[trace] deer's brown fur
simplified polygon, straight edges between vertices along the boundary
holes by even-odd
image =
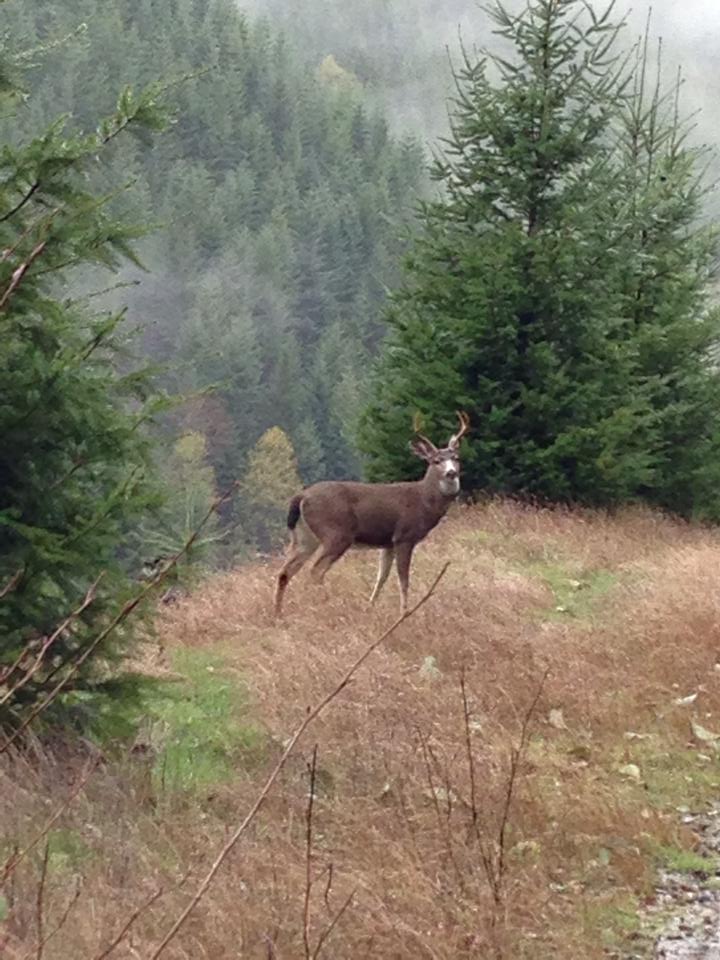
[[[287,525],[292,533],[287,559],[278,577],[275,599],[276,614],[280,614],[285,590],[290,580],[310,558],[314,557],[311,574],[320,583],[329,569],[351,547],[381,549],[378,577],[370,601],[376,601],[395,560],[400,588],[403,613],[407,608],[410,564],[414,548],[438,524],[459,492],[459,442],[469,425],[466,415],[459,413],[460,429],[450,440],[447,447],[438,449],[426,438],[419,435],[411,445],[414,452],[429,464],[424,477],[420,481],[377,484],[337,481],[327,481],[314,484],[291,499]]]

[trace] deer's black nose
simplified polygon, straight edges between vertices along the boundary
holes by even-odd
[[[457,478],[457,471],[453,469],[449,469],[448,471],[447,469],[445,476],[449,479],[453,479]]]

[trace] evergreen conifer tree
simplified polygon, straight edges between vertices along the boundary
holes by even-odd
[[[137,264],[132,244],[142,231],[111,216],[107,198],[93,193],[89,174],[118,137],[137,131],[141,135],[161,128],[166,121],[151,92],[136,98],[128,89],[120,98],[116,112],[92,134],[71,134],[64,119],[56,122],[46,133],[21,146],[4,146],[0,158],[0,325],[3,346],[0,357],[0,685],[0,726],[21,720],[24,708],[82,658],[109,609],[114,607],[129,583],[118,560],[118,547],[130,523],[136,521],[154,497],[150,449],[143,426],[159,407],[148,370],[134,369],[128,358],[129,340],[123,326],[124,312],[96,314],[89,299],[73,298],[69,284],[83,265],[114,269],[127,260]],[[78,605],[93,580],[104,572],[95,600],[73,623],[72,629],[55,634],[57,627]],[[78,683],[94,668],[90,659],[77,674]],[[46,639],[54,636],[51,649],[41,654]],[[97,653],[110,654],[108,643]]]
[[[626,63],[615,50],[619,29],[610,21],[611,6],[601,15],[579,0],[531,0],[520,17],[511,17],[499,3],[490,8],[499,34],[513,52],[472,61],[467,57],[459,74],[451,134],[431,173],[444,189],[439,199],[422,206],[423,231],[408,257],[406,283],[394,297],[387,317],[390,328],[360,432],[371,479],[411,476],[419,469],[404,443],[415,411],[424,414],[426,431],[446,432],[458,407],[469,411],[473,428],[465,460],[468,487],[595,504],[611,504],[655,493],[657,502],[679,505],[662,491],[668,460],[670,426],[686,403],[685,422],[689,423],[716,388],[704,356],[712,329],[698,313],[714,252],[712,239],[703,231],[688,249],[680,240],[695,212],[679,213],[691,185],[692,157],[685,151],[675,159],[674,186],[679,187],[674,225],[666,223],[673,190],[660,190],[668,160],[654,159],[655,172],[631,202],[627,183],[647,160],[650,131],[647,111],[633,102]],[[687,296],[681,315],[663,302],[663,259]],[[630,158],[617,143],[620,123],[639,126],[645,157]],[[663,362],[640,342],[659,344],[670,329],[670,311],[685,350],[665,350]],[[659,218],[654,264],[647,259],[647,224]],[[655,305],[637,323],[638,276],[643,275],[641,300]],[[680,386],[689,377],[700,389],[694,399]],[[667,399],[668,383],[675,383],[676,402]]]
[[[720,333],[720,312],[708,302],[708,294],[718,260],[718,226],[708,219],[706,207],[711,187],[702,174],[709,160],[707,149],[689,145],[690,127],[681,117],[681,74],[673,86],[663,86],[661,45],[658,49],[656,70],[650,73],[649,28],[639,46],[632,91],[621,114],[617,182],[620,187],[614,220],[622,226],[619,284],[622,295],[625,332],[634,353],[633,381],[644,386],[653,415],[646,440],[654,455],[651,481],[637,492],[650,501],[684,514],[720,517],[720,432],[717,427],[717,412],[720,407],[720,381],[715,371],[716,347]]]

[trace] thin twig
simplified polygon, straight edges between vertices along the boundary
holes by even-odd
[[[58,922],[52,930],[44,936],[42,940],[38,945],[36,956],[41,956],[45,946],[60,932],[65,925],[72,910],[79,899],[83,889],[81,880],[78,878],[73,896],[69,900]],[[25,960],[28,960],[32,953],[26,955]]]
[[[326,929],[321,933],[315,950],[312,955],[312,960],[317,960],[325,943],[327,942],[330,936],[342,917],[350,906],[357,890],[352,890]]]
[[[472,747],[472,742],[470,722],[470,713],[465,682],[465,667],[463,666],[460,676],[460,686],[463,705],[463,709],[466,749],[468,764],[468,770],[470,781],[470,800],[473,828],[477,830],[478,811],[476,787],[474,755]]]
[[[497,870],[498,892],[502,898],[505,871],[506,835],[515,789],[519,768],[527,743],[530,725],[550,671],[548,667],[542,677],[534,697],[524,716],[519,743],[511,751],[510,773],[508,779],[505,799],[498,836],[498,855]]]
[[[57,821],[82,791],[98,767],[101,759],[97,758],[89,767],[67,799],[49,819],[31,841],[20,851],[16,851],[5,864],[0,879],[0,885],[4,884],[17,867],[25,858],[49,832]]]
[[[45,845],[45,849],[41,868],[41,872],[36,897],[36,921],[37,937],[36,960],[42,960],[43,951],[45,942],[43,938],[43,927],[44,897],[48,866],[50,845],[48,840]]]
[[[487,882],[495,903],[499,903],[499,895],[495,865],[495,858],[491,848],[483,835],[480,823],[475,771],[475,763],[470,724],[470,712],[465,681],[465,667],[461,672],[460,682],[463,710],[466,750],[470,783],[470,798],[471,824],[474,835],[477,842],[481,861]]]
[[[111,942],[103,951],[95,956],[94,960],[105,960],[115,949],[120,944],[140,915],[147,911],[164,893],[163,889],[159,888],[142,904],[135,909],[114,939]]]
[[[51,222],[63,209],[61,206],[53,210],[49,213],[44,213],[34,222],[29,224],[23,232],[18,237],[12,246],[5,249],[0,257],[0,264],[8,261],[17,251],[22,244],[30,235],[35,230],[41,227],[47,227]]]
[[[312,853],[313,831],[313,810],[314,806],[317,764],[317,757],[318,745],[315,744],[309,769],[309,775],[310,779],[308,801],[306,815],[306,831],[305,884],[303,908],[303,940],[305,960],[311,960],[310,937],[310,905],[312,886]]]
[[[6,222],[19,212],[38,190],[40,186],[40,181],[36,180],[30,187],[14,207],[6,213],[0,217],[0,223]]]
[[[6,751],[20,736],[40,713],[44,711],[56,698],[69,681],[78,671],[82,665],[105,639],[127,618],[168,574],[191,548],[200,535],[212,515],[234,494],[236,483],[227,492],[215,500],[195,530],[176,554],[168,560],[164,567],[148,581],[144,588],[133,598],[126,603],[119,612],[87,647],[48,694],[29,714],[13,733],[0,747],[0,755]]]
[[[450,565],[448,561],[443,567],[428,591],[417,604],[395,621],[389,629],[367,646],[364,651],[347,670],[341,679],[327,695],[313,708],[307,711],[306,715],[297,728],[246,816],[219,852],[208,873],[188,904],[176,919],[158,946],[149,956],[148,960],[156,960],[175,937],[190,915],[195,909],[208,890],[220,868],[256,816],[298,742],[307,729],[327,707],[347,686],[357,671],[374,652],[380,646],[407,620],[411,617],[431,598]]]
[[[24,573],[24,568],[20,568],[15,573],[0,591],[0,600],[5,598],[10,593],[16,589]]]
[[[334,866],[332,861],[328,864],[327,871],[328,877],[323,897],[328,913],[330,913],[331,909],[329,901],[329,897],[332,889]]]
[[[27,271],[38,257],[42,254],[47,245],[47,241],[42,241],[35,246],[26,260],[16,268],[12,275],[11,281],[0,299],[0,312],[5,308],[9,300],[21,283],[23,278]]]

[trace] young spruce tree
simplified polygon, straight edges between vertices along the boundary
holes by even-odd
[[[407,283],[393,298],[388,317],[390,331],[376,373],[373,396],[360,427],[371,479],[397,478],[418,469],[403,443],[416,410],[425,415],[425,432],[445,434],[458,407],[468,410],[474,428],[465,458],[467,487],[595,504],[612,504],[659,491],[672,416],[660,427],[657,406],[671,363],[682,382],[681,368],[699,370],[706,332],[682,353],[666,351],[662,376],[650,351],[639,357],[639,328],[629,310],[645,254],[639,247],[638,221],[657,212],[658,194],[643,187],[643,214],[627,200],[631,161],[618,144],[619,125],[634,97],[625,60],[615,51],[619,28],[610,21],[611,6],[601,16],[579,0],[531,0],[520,17],[510,17],[499,3],[490,8],[500,37],[512,52],[465,63],[458,75],[451,135],[431,172],[444,189],[439,199],[422,206],[423,231],[407,261]],[[690,295],[679,321],[687,333],[697,320],[700,291],[707,278],[707,263],[696,269],[697,250],[682,259]],[[651,266],[646,279],[656,298],[659,293]],[[638,120],[645,136],[648,118],[643,110]],[[677,171],[693,169],[686,154]],[[654,326],[664,308],[648,318],[649,330]]]
[[[107,200],[92,189],[92,172],[117,138],[135,132],[142,136],[163,126],[166,118],[150,93],[137,97],[127,90],[120,98],[115,114],[90,134],[73,134],[61,119],[44,134],[21,146],[4,146],[0,155],[0,324],[3,345],[0,354],[0,710],[0,726],[12,726],[65,675],[77,686],[90,676],[96,661],[85,653],[128,587],[118,556],[121,537],[142,513],[152,495],[150,448],[143,428],[157,402],[147,371],[129,370],[124,314],[96,313],[92,299],[73,298],[70,285],[78,269],[101,266],[112,270],[133,257],[132,242],[141,231],[113,218]],[[103,574],[93,602],[63,630],[58,629],[78,606],[98,575]],[[115,634],[95,652],[106,657],[118,639]]]
[[[625,332],[634,354],[633,381],[643,387],[653,413],[648,439],[654,456],[651,482],[636,492],[645,499],[685,515],[720,518],[720,435],[717,412],[720,408],[720,382],[716,370],[716,346],[720,338],[720,312],[709,303],[708,295],[718,258],[718,228],[707,216],[706,205],[711,187],[702,172],[709,159],[707,149],[688,144],[689,123],[683,121],[680,111],[681,75],[673,86],[664,88],[662,76],[662,46],[658,47],[656,68],[651,75],[648,30],[638,48],[632,88],[619,121],[616,222],[623,225],[619,276]]]

